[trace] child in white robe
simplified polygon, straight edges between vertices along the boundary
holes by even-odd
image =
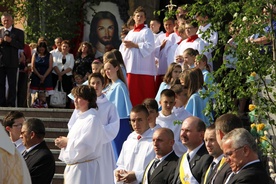
[[[102,92],[104,83],[104,77],[99,73],[92,73],[88,78],[88,82],[90,87],[91,86],[96,90],[97,96],[97,104],[99,108],[99,112],[102,120],[104,130],[103,143],[103,149],[102,154],[100,158],[100,165],[103,172],[104,174],[105,172],[104,182],[112,184],[114,181],[113,172],[116,167],[116,163],[115,158],[114,151],[112,147],[112,142],[118,134],[120,125],[120,121],[118,113],[116,108],[114,104],[110,102]],[[116,158],[118,158],[118,154],[116,152]]]
[[[175,142],[175,143],[173,147],[174,152],[175,150],[176,155],[180,156],[184,154],[187,150],[187,149],[182,143],[180,139],[180,132],[183,119],[178,118],[172,111],[173,108],[175,104],[175,92],[170,89],[166,89],[161,92],[161,97],[159,102],[162,108],[162,109],[159,113],[159,115],[156,120],[156,123],[165,128],[169,128],[174,132],[175,138],[174,136]]]
[[[101,173],[100,162],[100,157],[102,154],[102,141],[104,134],[104,130],[102,126],[102,120],[97,110],[98,108],[96,102],[97,96],[95,90],[89,86],[83,85],[72,89],[72,93],[75,99],[74,98],[75,107],[78,111],[76,112],[77,116],[73,116],[75,122],[71,124],[67,137],[63,136],[55,139],[55,145],[61,148],[61,152],[59,156],[59,159],[66,163],[66,167],[64,171],[64,183],[69,184],[77,184],[75,183],[88,184],[94,183],[101,184],[106,183],[102,180],[104,173]]]

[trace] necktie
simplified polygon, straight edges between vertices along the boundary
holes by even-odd
[[[140,135],[138,135],[137,138],[139,140],[143,137]]]
[[[214,170],[216,163],[217,162],[212,162],[208,171],[208,173],[206,173],[207,175],[206,181],[208,181],[210,177]]]
[[[187,158],[188,162],[190,161],[190,157],[188,152],[187,154]]]
[[[150,175],[150,177],[157,166],[160,161],[159,159],[155,158],[153,163],[150,169],[150,173],[149,171]]]
[[[24,152],[22,154],[23,158],[27,153],[27,151],[25,149]]]

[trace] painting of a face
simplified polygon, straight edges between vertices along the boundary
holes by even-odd
[[[113,21],[109,19],[103,19],[99,21],[97,25],[97,34],[99,41],[100,42],[104,45],[107,45],[111,43],[114,33],[115,26],[114,25]]]

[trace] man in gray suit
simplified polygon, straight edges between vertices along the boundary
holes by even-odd
[[[1,21],[3,26],[0,30],[0,106],[16,107],[16,96],[17,74],[18,69],[19,65],[19,61],[18,50],[24,48],[24,32],[21,30],[13,27],[13,16],[7,13],[3,13],[1,17]],[[8,81],[8,97],[6,100],[6,77]]]

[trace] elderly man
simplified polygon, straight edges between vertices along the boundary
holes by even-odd
[[[0,30],[0,106],[3,107],[7,106],[8,107],[16,107],[16,95],[17,77],[17,73],[19,65],[18,50],[24,48],[24,33],[22,30],[18,29],[13,26],[14,21],[12,15],[5,12],[1,17],[1,21],[3,26]],[[8,82],[8,96],[6,93],[6,77]],[[6,100],[6,96],[8,97]]]
[[[232,170],[232,173],[228,177],[225,183],[228,184],[235,184],[239,183],[248,184],[258,184],[262,183],[267,184],[269,183],[269,177],[262,165],[262,164],[258,158],[257,149],[257,145],[253,137],[246,129],[242,128],[238,128],[233,130],[224,136],[222,140],[222,147],[224,155]]]
[[[205,175],[204,181],[203,184],[208,184],[212,183],[212,179],[216,174],[216,170],[220,169],[221,167],[225,162],[226,161],[222,159],[223,155],[223,153],[216,139],[215,125],[213,124],[207,128],[204,135],[204,139],[206,148],[209,154],[210,155],[214,157],[213,161],[210,165]]]
[[[174,140],[174,135],[172,130],[168,128],[159,128],[154,132],[152,140],[153,140],[153,145],[156,156],[148,165],[145,171],[142,184],[170,184],[172,181],[174,177],[175,170],[177,165],[178,157],[174,152],[173,150]]]
[[[216,139],[222,150],[221,141],[225,134],[229,133],[232,130],[236,128],[239,128],[243,127],[243,124],[239,117],[233,114],[227,113],[228,114],[224,114],[217,118],[215,122],[216,134]],[[228,176],[231,172],[231,169],[229,165],[226,161],[225,163],[225,158],[222,158],[222,160],[223,164],[218,168],[215,170],[216,174],[212,179],[212,184],[219,184],[224,183]]]
[[[45,129],[44,125],[42,121],[38,119],[32,118],[24,122],[21,131],[21,135],[20,137],[22,138],[23,144],[26,148],[26,150],[22,154],[27,164],[27,166],[30,172],[31,178],[33,184],[50,184],[52,181],[53,176],[55,172],[55,161],[53,156],[51,152],[47,146],[45,141],[44,140],[45,133]]]
[[[204,144],[204,134],[206,127],[204,122],[199,118],[194,116],[190,116],[184,120],[182,126],[180,136],[182,142],[188,149],[187,153],[186,153],[179,159],[174,178],[173,184],[188,183],[193,184],[198,184],[202,182],[205,174],[209,166],[213,159],[208,153]]]

